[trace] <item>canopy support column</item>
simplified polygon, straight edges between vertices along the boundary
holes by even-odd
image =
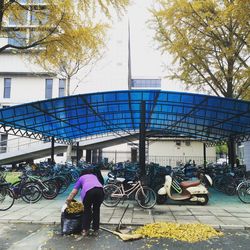
[[[76,149],[76,162],[77,166],[78,166],[80,158],[80,154],[79,150],[80,152],[79,147],[79,142],[77,142]]]
[[[206,145],[207,144],[203,143],[203,150],[204,164],[204,168],[205,170],[207,164],[207,160],[206,157],[207,159],[206,154]]]
[[[51,142],[51,162],[54,163],[55,162],[54,159],[54,144],[55,140],[54,137],[52,137]]]
[[[229,164],[231,165],[232,169],[236,161],[236,146],[235,141],[233,137],[230,137],[227,144],[228,144],[228,150]]]
[[[146,118],[146,105],[145,101],[141,101],[141,106],[140,119],[140,123],[139,140],[139,163],[141,171],[141,175],[142,177],[146,175],[145,164],[145,150],[146,132],[146,128],[145,124]]]

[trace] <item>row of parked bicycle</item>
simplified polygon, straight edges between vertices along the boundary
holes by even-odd
[[[170,166],[162,167],[153,163],[147,165],[146,174],[146,185],[152,189],[153,189],[156,194],[157,203],[160,204],[165,203],[166,199],[171,199],[181,201],[185,200],[195,202],[202,205],[207,204],[209,196],[208,195],[208,187],[211,186],[218,191],[222,191],[229,195],[237,194],[240,200],[245,203],[250,203],[250,180],[247,179],[247,173],[243,166],[232,170],[229,166],[223,165],[210,164],[205,168],[202,166],[195,166],[191,161],[184,166],[172,168]],[[113,184],[119,186],[121,181],[123,182],[123,186],[129,188],[129,184],[126,184],[137,180],[140,175],[140,169],[138,165],[127,163],[119,163],[109,173],[107,183]],[[111,204],[114,203],[115,198],[111,194],[109,198]],[[115,192],[123,192],[122,188],[121,190]]]
[[[7,172],[3,171],[0,172],[0,211],[6,210],[13,206],[15,199],[21,199],[27,203],[34,203],[38,202],[42,198],[48,199],[50,200],[65,192],[71,183],[75,182],[81,174],[81,171],[86,167],[90,167],[85,164],[77,167],[72,165],[65,165],[61,164],[51,165],[43,163],[39,165],[28,166],[22,169],[22,174],[18,178],[19,180],[12,183],[7,183],[6,178]]]
[[[202,205],[207,204],[209,198],[208,193],[208,187],[211,186],[230,195],[237,194],[242,202],[250,203],[250,182],[247,178],[245,170],[238,168],[233,170],[227,166],[222,166],[210,164],[205,168],[201,166],[196,166],[195,163],[190,161],[184,166],[173,168],[169,166],[164,167],[157,164],[151,163],[146,166],[146,175],[141,182],[140,177],[140,168],[138,164],[127,162],[118,163],[114,165],[107,178],[105,188],[105,197],[104,204],[108,206],[118,205],[119,201],[128,198],[136,200],[141,207],[146,208],[154,207],[155,202],[162,205],[168,199],[180,201],[187,201]],[[15,183],[7,183],[5,179],[7,172],[0,172],[0,210],[7,210],[13,205],[15,199],[21,199],[28,203],[34,203],[40,200],[42,197],[46,199],[54,199],[57,195],[65,192],[70,184],[78,179],[84,169],[89,168],[94,168],[96,167],[82,162],[79,166],[75,166],[68,164],[60,164],[50,165],[47,163],[42,163],[38,165],[27,166],[23,169],[23,173]]]

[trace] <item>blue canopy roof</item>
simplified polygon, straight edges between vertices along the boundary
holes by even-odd
[[[250,135],[250,102],[212,96],[180,92],[170,92],[155,90],[129,90],[127,91],[103,92],[71,96],[34,102],[0,109],[0,126],[2,132],[41,139],[48,140],[53,137],[58,141],[67,141],[72,142],[94,137],[113,134],[120,136],[138,133],[140,124],[140,105],[142,100],[146,100],[146,129],[147,133],[155,134],[190,137],[208,141],[224,141],[231,137],[238,139]]]

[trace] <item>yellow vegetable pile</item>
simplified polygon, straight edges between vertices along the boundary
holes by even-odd
[[[83,204],[81,202],[75,201],[70,202],[67,206],[66,211],[69,214],[74,214],[79,213],[83,211]]]
[[[158,223],[148,224],[142,227],[140,227],[133,232],[133,234],[141,234],[147,237],[154,238],[172,238],[172,239],[184,241],[192,243],[209,239],[209,238],[214,237],[223,236],[223,233],[221,232],[216,231],[215,229],[208,225],[202,224],[184,224],[172,223],[160,222]]]

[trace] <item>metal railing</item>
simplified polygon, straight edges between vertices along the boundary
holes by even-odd
[[[18,138],[13,138],[6,140],[0,141],[0,153],[6,153],[13,152],[21,150],[23,150],[39,145],[44,145],[44,143],[48,143],[49,142],[39,141],[41,140],[28,139],[26,138],[24,139],[20,137],[16,137]]]
[[[173,167],[183,165],[191,160],[191,161],[195,161],[196,165],[200,165],[204,163],[204,157],[202,156],[160,156],[148,155],[146,158],[148,163],[153,162],[153,163],[157,163],[162,166],[171,166]],[[112,162],[114,163],[127,161],[131,161],[131,152],[129,151],[103,151],[102,156],[103,159],[106,158],[108,162]],[[206,159],[207,163],[214,162],[216,162],[216,156],[212,157],[207,156]],[[138,156],[137,159],[139,159]]]

